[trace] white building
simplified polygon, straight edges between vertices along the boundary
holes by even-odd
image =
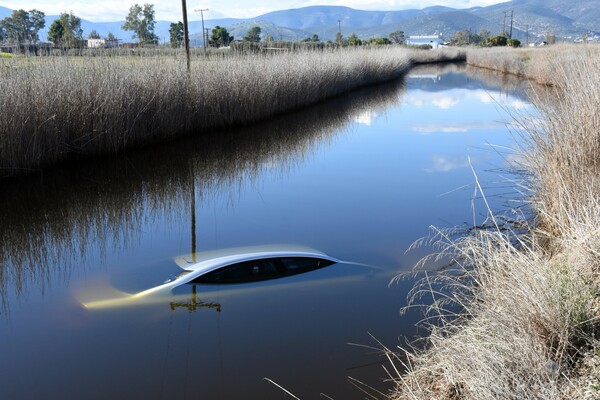
[[[106,48],[117,47],[118,45],[118,40],[99,39],[95,39],[89,38],[91,39],[87,39],[87,47],[90,48]]]
[[[424,45],[431,45],[432,49],[436,49],[444,45],[444,42],[440,35],[431,35],[429,36],[409,36],[406,40],[406,44],[409,45],[419,46]]]

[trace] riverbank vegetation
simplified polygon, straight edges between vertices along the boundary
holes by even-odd
[[[320,51],[287,52],[276,54],[239,54],[194,60],[189,74],[183,57],[16,57],[0,60],[0,146],[0,174],[6,176],[43,168],[73,158],[108,154],[188,135],[253,123],[333,97],[366,85],[398,79],[416,62],[431,62],[462,57],[460,52],[420,52],[390,47],[383,49],[348,49]]]
[[[477,230],[462,239],[453,239],[443,231],[436,231],[432,241],[441,247],[441,256],[454,259],[454,267],[436,274],[429,274],[413,291],[413,301],[422,295],[433,296],[433,302],[426,307],[428,317],[437,323],[429,326],[431,334],[424,349],[408,352],[407,373],[396,377],[397,389],[391,397],[397,399],[550,399],[598,398],[600,394],[599,292],[600,244],[600,120],[597,113],[600,108],[600,49],[584,46],[558,46],[541,50],[478,50],[468,52],[468,63],[524,76],[544,85],[531,85],[531,97],[540,115],[515,115],[512,128],[522,144],[512,166],[522,173],[530,224],[526,234],[504,229],[490,212],[490,230]]]

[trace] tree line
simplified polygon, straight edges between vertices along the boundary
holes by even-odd
[[[27,11],[21,9],[13,11],[12,15],[0,20],[0,42],[6,42],[16,45],[36,45],[40,40],[38,33],[45,27],[45,14],[41,11],[34,9]],[[146,3],[142,5],[136,4],[131,6],[121,29],[133,32],[132,38],[137,40],[141,46],[158,45],[159,38],[155,33],[155,16],[154,5]],[[85,41],[81,24],[81,18],[70,12],[64,12],[50,24],[47,38],[54,46],[59,47],[73,48],[84,47]],[[211,33],[204,36],[204,43],[211,47],[220,47],[229,46],[235,39],[225,27],[217,26],[212,29]],[[181,47],[183,43],[183,22],[170,23],[169,36],[171,47]],[[374,38],[364,41],[365,44],[378,44],[403,43],[405,34],[401,31],[395,31],[390,34],[389,38]],[[262,31],[258,25],[250,29],[241,41],[247,43],[260,43]],[[353,46],[364,44],[354,33],[346,39],[339,34],[335,42],[339,44]],[[321,42],[316,34],[303,41],[315,43]],[[88,39],[101,39],[100,35],[94,30],[88,35]],[[266,43],[273,42],[274,38],[267,33],[263,38]],[[110,42],[117,40],[111,32],[104,38]]]
[[[0,21],[0,41],[12,45],[36,45],[40,42],[39,31],[45,28],[45,13],[35,9],[27,11],[21,9],[13,11],[11,15]],[[48,31],[47,40],[57,47],[75,48],[84,46],[85,42],[81,25],[81,18],[70,12],[64,12],[51,23]],[[158,44],[158,38],[154,33],[155,19],[154,6],[150,4],[139,5],[135,3],[130,9],[121,29],[134,32],[131,38],[138,39],[141,45]],[[100,35],[94,30],[89,34],[88,39],[101,39]],[[105,39],[112,42],[117,40],[110,31]]]
[[[504,33],[497,35],[492,35],[491,32],[485,29],[481,29],[479,33],[474,33],[469,29],[462,29],[464,30],[457,31],[451,39],[450,38],[449,44],[453,46],[467,46],[471,45],[487,47],[507,46],[518,47],[522,44],[518,39],[509,37]]]
[[[45,13],[35,9],[27,11],[21,9],[13,11],[12,15],[0,20],[0,42],[5,42],[16,45],[36,45],[40,40],[38,33],[45,27]],[[121,29],[133,32],[132,38],[137,40],[141,46],[158,45],[159,39],[155,32],[155,16],[154,5],[146,3],[142,5],[136,4],[131,6]],[[85,43],[81,26],[81,19],[72,12],[63,12],[50,26],[47,38],[56,47],[76,48],[83,47]],[[478,33],[472,33],[468,28],[455,33],[448,43],[456,46],[471,45],[494,46],[504,46],[509,45],[517,48],[520,44],[519,40],[507,38],[503,35],[492,36],[488,30],[482,30]],[[401,44],[405,43],[405,35],[401,29],[390,33],[388,37],[375,37],[367,39],[360,39],[354,32],[346,38],[340,32],[336,33],[335,42],[327,41],[328,44],[334,43],[343,46]],[[221,47],[228,46],[235,40],[225,27],[217,26],[212,29],[210,34],[202,32],[204,45],[211,47]],[[183,22],[170,23],[169,33],[170,45],[174,47],[181,47],[183,43]],[[260,43],[262,31],[259,25],[251,28],[241,40],[244,43]],[[303,42],[317,43],[321,42],[316,34],[311,37],[304,39]],[[267,45],[276,40],[269,34],[265,34],[263,39]],[[88,39],[100,39],[100,35],[95,30],[89,34]],[[105,39],[114,42],[118,41],[110,32]]]
[[[45,13],[34,9],[29,11],[21,10],[17,10],[13,11],[12,15],[1,20],[0,23],[0,40],[5,41],[9,41],[16,44],[36,44],[39,40],[38,32],[45,27]]]
[[[354,32],[346,39],[338,32],[335,42],[329,41],[322,42],[316,34],[302,40],[301,43],[314,43],[336,44],[346,46],[373,45],[392,44],[404,44],[406,38],[403,31],[398,30],[389,34],[387,38],[382,37],[372,38],[361,40]],[[217,25],[211,32],[210,36],[207,35],[203,38],[207,46],[216,48],[229,46],[234,40],[234,36],[231,35],[226,28]],[[271,34],[267,33],[262,37],[262,30],[259,25],[251,28],[241,40],[242,43],[258,44],[264,42],[267,46],[277,41],[279,44],[283,40],[276,40]],[[170,35],[170,43],[172,47],[183,47],[183,31],[184,29],[182,21],[176,23],[171,23],[169,31]]]
[[[0,20],[0,42],[4,42],[12,45],[36,45],[41,41],[38,34],[45,26],[45,14],[41,11],[34,9],[27,11],[21,9],[13,11],[10,16]],[[72,12],[64,13],[59,14],[59,18],[53,21],[49,28],[47,39],[56,46],[61,47],[82,47],[84,43],[83,35],[83,31],[81,27],[81,18],[77,17]],[[98,35],[94,30],[89,36]]]

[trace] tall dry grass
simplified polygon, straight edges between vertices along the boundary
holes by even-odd
[[[600,256],[600,164],[598,160],[600,123],[597,112],[600,107],[600,53],[594,47],[557,47],[536,53],[523,71],[533,71],[533,78],[551,84],[550,88],[532,85],[532,98],[541,114],[535,116],[515,115],[515,121],[522,130],[523,144],[515,167],[527,171],[525,182],[530,194],[529,201],[535,221],[528,236],[521,236],[501,230],[479,231],[456,241],[438,230],[433,241],[442,248],[440,255],[455,260],[455,267],[443,272],[428,275],[413,291],[413,301],[423,294],[435,298],[426,311],[437,324],[429,325],[431,336],[425,349],[409,354],[408,374],[396,378],[395,399],[552,399],[597,398],[600,369],[580,369],[586,360],[597,359],[599,325],[598,298]],[[497,70],[514,62],[514,53],[495,52]],[[509,54],[506,63],[499,54]]]
[[[183,62],[166,58],[44,58],[14,59],[2,65],[0,104],[0,158],[2,171],[10,173],[16,170],[43,167],[74,155],[90,155],[111,153],[179,136],[183,133],[207,131],[256,121],[337,95],[362,85],[396,78],[408,68],[408,57],[397,54],[363,52],[349,53],[337,52],[325,56],[315,53],[296,53],[273,56],[252,55],[195,63],[189,76]]]
[[[546,68],[553,75],[554,87],[537,91],[533,97],[542,115],[541,119],[520,118],[520,127],[530,133],[526,137],[527,153],[531,155],[525,160],[525,167],[532,172],[531,184],[533,192],[532,200],[539,213],[539,227],[545,229],[549,236],[574,240],[582,240],[600,227],[600,117],[598,113],[600,105],[600,52],[582,46],[578,52],[571,50],[548,58]]]
[[[8,175],[45,167],[71,158],[113,153],[177,137],[251,123],[306,106],[370,84],[401,78],[411,65],[413,52],[397,47],[383,49],[351,49],[319,51],[289,52],[281,54],[239,54],[235,56],[195,60],[189,75],[184,60],[171,57],[17,57],[0,61],[0,175]]]
[[[570,65],[570,61],[578,58],[581,51],[594,55],[600,52],[600,47],[592,45],[587,46],[581,45],[560,44],[560,45],[532,48],[510,48],[506,47],[486,48],[465,48],[467,63],[474,66],[520,76],[534,81],[539,84],[552,85],[557,82],[556,76],[557,72],[552,69],[555,60],[560,59],[566,63],[561,68],[566,68]]]
[[[431,332],[426,350],[409,354],[410,365],[408,374],[398,378],[395,399],[546,399],[571,398],[574,389],[567,378],[593,328],[593,309],[594,293],[578,265],[571,262],[567,256],[547,259],[530,246],[515,247],[512,238],[496,231],[481,231],[474,235],[458,240],[451,240],[442,233],[437,238],[437,244],[443,246],[442,254],[457,261],[459,265],[446,273],[430,274],[412,292],[413,300],[433,295],[434,301],[428,306],[427,317],[436,322],[428,326]]]

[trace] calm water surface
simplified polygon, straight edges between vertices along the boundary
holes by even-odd
[[[378,346],[373,337],[392,349],[415,337],[419,311],[399,315],[412,281],[387,285],[397,273],[408,270],[428,249],[404,252],[412,242],[427,234],[429,225],[448,227],[482,221],[486,210],[477,198],[472,209],[474,179],[468,159],[484,184],[493,208],[502,208],[515,190],[504,172],[506,149],[514,144],[503,121],[508,119],[505,107],[527,112],[531,107],[517,83],[457,66],[417,68],[405,80],[354,93],[299,113],[281,117],[257,126],[137,152],[121,159],[100,160],[16,181],[2,182],[0,189],[0,312],[0,397],[4,399],[171,399],[284,398],[283,393],[262,378],[270,378],[303,399],[316,398],[321,392],[338,399],[364,397],[348,380],[350,376],[384,392],[388,390],[382,354],[365,346]],[[165,281],[177,268],[173,257],[190,252],[265,244],[294,244],[312,247],[339,259],[370,265],[339,264],[296,276],[248,284],[183,286],[170,297],[131,305],[99,308],[85,307],[89,302],[111,298]]]

